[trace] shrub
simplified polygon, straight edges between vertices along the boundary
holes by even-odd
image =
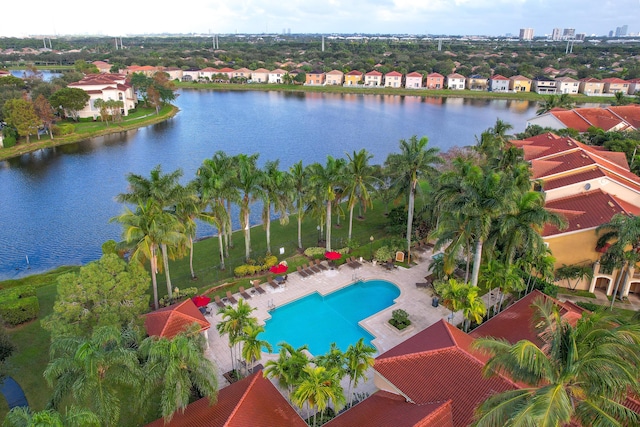
[[[266,266],[265,270],[269,268],[278,264],[278,260],[276,256],[270,255],[268,256],[266,256],[264,260],[264,265]]]
[[[310,247],[306,249],[305,248],[304,255],[310,258],[318,258],[323,257],[326,250],[325,248],[321,247]]]
[[[392,317],[388,322],[399,330],[403,330],[411,324],[411,321],[409,320],[409,316],[407,312],[401,309],[397,309],[392,311]]]
[[[16,144],[18,137],[17,131],[13,128],[10,126],[5,126],[2,131],[3,137],[3,146],[4,148],[8,148],[12,147]]]
[[[159,300],[159,306],[165,307],[173,304],[179,302],[186,300],[187,298],[191,298],[198,294],[198,287],[192,287],[181,289],[175,287],[172,298],[170,300],[167,295]]]
[[[52,133],[56,136],[60,136],[72,134],[75,130],[75,125],[74,125],[70,123],[60,123],[52,126]]]
[[[593,312],[598,311],[603,307],[599,305],[594,303],[588,302],[579,301],[575,304],[585,309]]]
[[[374,258],[379,262],[384,262],[390,260],[388,259],[393,259],[395,254],[389,246],[383,246],[381,247],[375,251]]]
[[[235,268],[234,271],[234,276],[239,277],[245,276],[248,275],[249,267],[251,267],[251,266],[244,264],[246,265],[241,265]]]
[[[39,311],[39,304],[37,296],[29,296],[31,297],[22,298],[0,304],[0,316],[7,325],[15,326],[36,318]]]

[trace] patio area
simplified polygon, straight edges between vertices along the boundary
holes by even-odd
[[[401,290],[393,305],[361,321],[360,325],[375,337],[372,343],[380,354],[386,351],[419,332],[441,319],[447,319],[451,312],[443,306],[432,307],[433,289],[416,287],[416,283],[425,281],[431,259],[431,251],[423,254],[417,264],[410,269],[399,267],[389,270],[383,266],[364,261],[361,267],[354,269],[345,264],[336,269],[328,269],[304,278],[298,273],[290,273],[285,284],[276,289],[263,282],[261,286],[266,292],[262,294],[252,289],[247,291],[252,295],[246,302],[257,309],[252,313],[262,325],[270,318],[269,310],[274,307],[278,307],[315,292],[326,295],[360,280],[382,279],[393,283]],[[215,326],[223,319],[217,312],[217,305],[210,304],[211,314],[206,316],[212,325],[208,332],[210,346],[206,355],[219,367],[219,387],[225,387],[228,383],[222,374],[233,369],[227,336],[220,336]],[[394,309],[404,309],[409,315],[412,325],[401,333],[387,324]],[[375,389],[372,380],[361,384],[354,393],[372,393]],[[269,360],[277,358],[277,348],[273,354],[262,353],[262,358],[258,363],[264,364]],[[454,323],[462,322],[462,316],[459,311],[453,318]],[[369,372],[369,380],[373,378],[373,373]],[[234,294],[237,299],[242,297],[238,294]]]

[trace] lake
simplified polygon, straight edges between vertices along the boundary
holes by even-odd
[[[184,171],[184,181],[190,180],[204,159],[212,156],[216,150],[223,150],[230,155],[259,152],[261,166],[265,161],[280,159],[281,168],[287,168],[300,159],[304,163],[325,162],[327,155],[344,158],[346,153],[365,148],[374,155],[373,163],[382,163],[388,154],[398,150],[398,141],[415,135],[429,137],[429,145],[445,150],[455,146],[473,145],[476,137],[499,118],[513,125],[516,132],[523,131],[527,119],[535,115],[536,104],[528,101],[490,100],[384,95],[297,93],[289,92],[238,92],[183,90],[175,102],[181,111],[167,122],[128,132],[96,138],[74,144],[42,150],[0,163],[0,280],[48,270],[65,264],[82,264],[99,258],[101,244],[107,239],[120,239],[120,225],[109,223],[110,218],[122,212],[122,205],[115,202],[114,197],[127,189],[126,174],[130,172],[146,176],[159,163],[165,173],[180,168]],[[198,236],[212,235],[213,229],[201,229]],[[255,211],[252,226],[260,221],[260,213]]]

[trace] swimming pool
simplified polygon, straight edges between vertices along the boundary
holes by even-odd
[[[271,319],[266,321],[265,330],[259,337],[271,344],[276,353],[279,349],[276,345],[284,340],[295,348],[307,344],[311,353],[315,356],[326,353],[333,341],[345,352],[350,344],[355,344],[361,337],[369,346],[374,337],[359,325],[358,322],[392,305],[394,301],[400,294],[399,288],[391,282],[380,280],[370,280],[357,282],[323,297],[319,293],[315,293],[277,308],[271,312]]]

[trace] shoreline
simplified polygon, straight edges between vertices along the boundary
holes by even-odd
[[[45,139],[40,140],[34,139],[27,144],[23,142],[12,147],[8,148],[0,148],[0,162],[4,161],[47,148],[51,148],[79,142],[96,137],[114,134],[136,129],[163,122],[173,117],[180,111],[178,107],[169,104],[169,110],[158,115],[154,114],[134,119],[129,122],[118,123],[112,124],[105,128],[94,132],[76,133],[66,136],[61,136],[50,140],[47,134]]]

